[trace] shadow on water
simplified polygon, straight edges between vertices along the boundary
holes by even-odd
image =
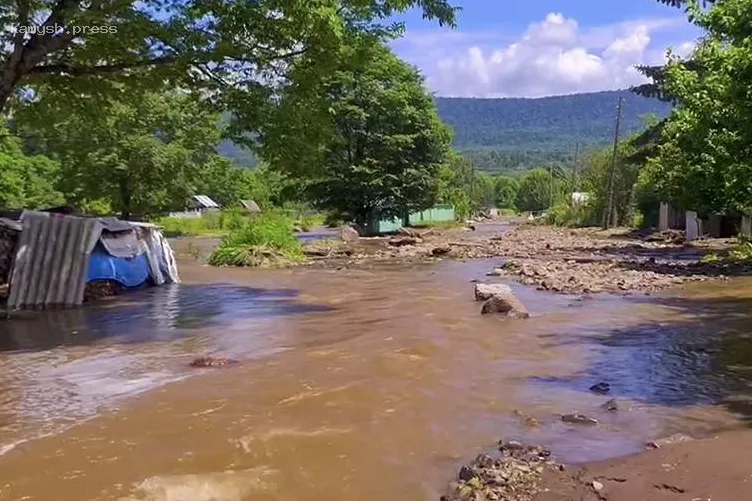
[[[328,310],[328,307],[297,302],[298,291],[286,289],[260,289],[227,284],[199,285],[182,284],[145,289],[119,298],[108,303],[73,309],[30,313],[0,323],[0,352],[48,350],[60,346],[79,346],[107,340],[123,344],[173,340],[195,335],[198,329],[227,324],[238,319],[265,318]]]
[[[637,325],[604,330],[593,327],[583,327],[574,332],[544,335],[549,348],[569,345],[583,347],[587,355],[587,364],[584,370],[567,377],[532,377],[532,384],[542,389],[557,389],[588,392],[591,385],[601,381],[609,382],[611,389],[607,398],[627,399],[648,404],[675,407],[686,407],[700,405],[720,405],[752,425],[752,299],[730,298],[655,297],[635,299],[636,302],[649,302],[667,309],[668,315]]]

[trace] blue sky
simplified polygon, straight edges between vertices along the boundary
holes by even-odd
[[[571,0],[566,2],[549,0],[522,0],[514,2],[502,2],[498,0],[455,0],[454,4],[462,7],[456,29],[441,28],[435,23],[421,19],[420,12],[411,12],[402,17],[408,27],[406,35],[391,45],[402,58],[418,66],[426,77],[429,87],[439,95],[451,96],[500,97],[533,97],[622,88],[642,82],[643,78],[633,69],[636,64],[658,64],[662,62],[669,47],[682,54],[690,52],[699,32],[686,21],[681,10],[666,7],[653,0],[633,0],[606,2],[602,0]]]

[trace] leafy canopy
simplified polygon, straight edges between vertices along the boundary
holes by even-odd
[[[137,2],[114,0],[1,0],[0,8],[0,112],[13,97],[30,95],[21,91],[46,82],[66,91],[70,99],[110,97],[128,88],[155,89],[168,82],[175,86],[194,89],[200,88],[226,106],[267,96],[274,87],[285,82],[290,64],[304,58],[324,76],[331,67],[329,56],[337,51],[350,33],[367,33],[379,38],[401,32],[401,25],[379,21],[411,8],[421,9],[426,18],[438,20],[440,24],[454,25],[456,9],[444,0],[269,0],[248,1],[206,0],[145,0]]]
[[[62,194],[55,189],[55,182],[59,179],[60,171],[59,164],[49,158],[42,155],[26,155],[22,149],[22,143],[20,139],[12,134],[4,127],[0,127],[0,207],[9,208],[22,208],[37,209],[60,205],[63,201]]]
[[[714,212],[740,211],[749,212],[752,208],[752,104],[749,98],[749,90],[752,86],[752,0],[717,0],[710,9],[705,10],[695,2],[688,6],[690,20],[705,32],[693,55],[693,59],[702,70],[686,66],[677,58],[672,58],[666,68],[664,84],[668,93],[676,98],[678,105],[664,125],[658,153],[651,163],[651,177],[659,192],[672,201],[686,208],[691,208],[705,215]]]
[[[429,208],[436,200],[438,174],[447,157],[451,135],[449,129],[441,122],[432,99],[424,87],[422,78],[414,68],[405,64],[384,45],[355,42],[340,54],[341,66],[318,85],[292,89],[284,95],[267,127],[262,129],[263,145],[262,154],[269,163],[287,175],[306,183],[308,197],[318,207],[332,211],[337,215],[364,225],[370,217],[403,217],[407,212]]]
[[[30,135],[41,132],[35,139],[39,147],[53,154],[60,161],[61,169],[60,187],[70,202],[87,208],[97,201],[128,218],[134,214],[147,216],[173,209],[182,209],[187,197],[194,194],[197,183],[230,168],[226,160],[219,158],[214,149],[221,136],[216,114],[207,111],[190,95],[177,93],[167,94],[145,93],[125,101],[111,101],[95,115],[80,113],[49,116],[51,110],[45,106],[27,106],[13,118],[16,126]]]

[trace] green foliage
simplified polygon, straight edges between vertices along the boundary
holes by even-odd
[[[455,209],[455,216],[460,220],[465,220],[470,216],[471,210],[471,203],[470,192],[472,181],[472,167],[469,161],[455,152],[450,152],[445,163],[441,167],[437,175],[437,202],[444,203],[453,205]]]
[[[495,183],[496,207],[502,209],[516,209],[516,203],[517,197],[520,187],[520,182],[514,178],[506,176],[496,176]]]
[[[38,209],[61,205],[64,200],[62,195],[55,186],[60,177],[60,169],[58,163],[42,155],[27,155],[23,153],[21,140],[7,131],[4,127],[0,127],[0,208],[21,208]]]
[[[628,160],[635,150],[633,142],[636,136],[632,136],[619,143],[617,150],[617,160],[613,173],[612,220],[609,224],[613,223],[617,226],[631,226],[633,221],[635,198],[635,187],[641,171],[641,165]],[[591,152],[584,160],[584,165],[580,177],[582,191],[587,192],[589,197],[588,202],[599,224],[603,222],[607,209],[611,179],[613,148],[604,148]]]
[[[251,170],[235,166],[227,160],[218,156],[213,156],[198,172],[198,178],[194,185],[193,192],[197,194],[207,194],[223,207],[239,207],[242,200],[253,200],[262,208],[267,208],[271,205],[274,194],[272,184],[276,181],[267,177],[268,170],[262,168]]]
[[[663,72],[663,84],[667,93],[677,99],[678,105],[665,123],[657,156],[649,163],[650,178],[664,199],[682,207],[696,210],[701,216],[713,213],[739,212],[748,213],[752,210],[752,158],[750,154],[752,106],[748,92],[752,84],[752,47],[750,40],[752,0],[725,0],[716,2],[708,11],[693,2],[687,7],[690,21],[705,32],[693,53],[691,65],[673,56]]]
[[[213,266],[260,266],[277,267],[302,262],[304,258],[301,244],[293,232],[293,227],[291,219],[280,214],[272,212],[251,217],[240,227],[229,233],[209,258],[209,264]]]
[[[410,212],[430,207],[436,200],[438,185],[436,178],[448,152],[450,133],[441,121],[417,71],[400,60],[385,46],[357,40],[339,55],[340,66],[319,85],[295,89],[285,94],[263,133],[264,141],[262,153],[269,163],[289,177],[296,177],[304,184],[307,197],[315,207],[336,213],[340,217],[365,226],[371,217],[403,217]],[[308,68],[300,67],[300,74],[305,75]]]
[[[336,53],[351,33],[364,34],[381,39],[401,33],[403,26],[386,20],[398,13],[414,8],[421,9],[425,17],[438,20],[440,24],[454,25],[456,10],[443,0],[342,0],[224,2],[220,0],[144,0],[139,2],[113,2],[35,1],[3,2],[0,12],[0,111],[4,110],[9,99],[24,87],[48,82],[84,107],[91,106],[91,114],[126,88],[156,89],[168,82],[175,88],[201,89],[224,105],[243,104],[239,114],[243,120],[260,117],[263,102],[283,79],[288,63],[303,60],[317,70],[311,77],[326,75],[331,68],[330,55]],[[40,22],[47,31],[39,34],[25,33],[15,28],[30,26]]]
[[[155,223],[164,228],[165,235],[173,237],[176,236],[201,236],[224,235],[231,231],[237,230],[243,226],[248,219],[249,216],[241,210],[224,210],[220,212],[210,212],[204,213],[201,217],[193,218],[165,217],[159,218]]]
[[[214,150],[221,133],[217,126],[217,116],[200,105],[192,96],[184,94],[155,94],[129,95],[127,101],[112,101],[101,107],[96,115],[81,113],[74,107],[69,107],[60,93],[53,100],[50,89],[47,100],[24,107],[14,117],[14,124],[28,136],[35,138],[38,147],[43,148],[59,159],[61,166],[60,188],[72,204],[83,205],[102,200],[128,220],[132,215],[151,216],[170,210],[180,210],[189,196],[195,194],[195,182],[201,179],[205,166],[204,186],[213,186],[212,179],[219,172],[226,174],[231,171],[229,164],[217,156]]]
[[[552,200],[554,206],[566,199],[566,194],[568,187],[565,181],[559,177],[553,176],[548,170],[542,169],[536,169],[525,174],[521,179],[517,196],[516,206],[521,211],[540,211],[552,207]]]

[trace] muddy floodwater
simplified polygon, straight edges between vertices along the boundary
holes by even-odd
[[[694,435],[742,426],[752,412],[748,400],[752,378],[752,281],[694,284],[682,292],[648,297],[601,296],[582,300],[512,285],[533,316],[520,322],[479,316],[479,304],[472,301],[472,279],[482,279],[495,261],[446,261],[425,266],[271,271],[219,269],[183,264],[181,285],[147,290],[95,307],[30,315],[0,325],[0,500],[147,500],[192,501],[279,500],[435,500],[462,462],[504,437],[544,444],[560,459],[575,463],[641,451],[645,441],[677,432]],[[191,369],[190,360],[205,355],[232,357],[242,363],[218,369]],[[579,427],[561,422],[559,415],[576,411],[599,420],[599,426]],[[601,380],[612,386],[609,395],[596,395],[587,389]],[[616,413],[599,409],[608,398],[617,398],[620,408]]]

